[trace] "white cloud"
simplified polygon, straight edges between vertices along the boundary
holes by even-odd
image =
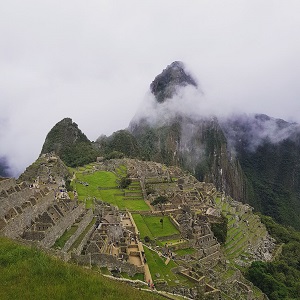
[[[291,120],[300,121],[299,109],[300,47],[300,20],[298,16],[300,4],[297,0],[283,1],[209,0],[190,2],[174,0],[164,1],[67,1],[9,0],[0,3],[0,113],[1,124],[0,143],[0,155],[9,154],[9,162],[15,165],[15,175],[23,170],[28,164],[36,159],[46,135],[53,125],[64,117],[71,117],[87,135],[93,141],[102,133],[107,134],[127,126],[148,89],[151,82],[158,73],[175,59],[183,61],[198,80],[204,92],[207,103],[221,111],[238,110],[248,112],[259,112]]]

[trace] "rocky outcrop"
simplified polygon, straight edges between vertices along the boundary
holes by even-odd
[[[197,87],[197,84],[190,74],[188,74],[183,63],[179,61],[175,61],[165,69],[162,73],[157,76],[151,84],[150,87],[151,92],[155,95],[156,100],[160,103],[164,102],[166,99],[171,98],[177,93],[178,88],[183,87],[190,85]]]

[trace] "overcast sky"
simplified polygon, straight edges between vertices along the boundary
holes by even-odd
[[[52,0],[5,0],[0,3],[0,156],[7,155],[14,175],[18,174],[38,157],[46,135],[51,128],[64,117],[71,117],[92,141],[102,134],[110,134],[117,130],[126,128],[146,94],[154,77],[175,60],[183,61],[200,84],[204,94],[204,98],[216,113],[227,112],[233,110],[264,113],[274,117],[300,122],[300,17],[300,0],[269,0],[206,1],[144,0],[135,1],[67,0],[62,1]]]

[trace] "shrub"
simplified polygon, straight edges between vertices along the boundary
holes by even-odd
[[[121,178],[119,186],[120,186],[120,188],[124,189],[128,187],[131,183],[132,182],[130,178],[126,177],[122,177],[124,178]]]
[[[222,213],[218,223],[212,223],[211,225],[211,229],[213,232],[219,243],[223,244],[226,242],[227,234],[227,226],[228,220]]]
[[[159,196],[150,204],[153,205],[162,204],[168,202],[168,201],[167,197],[163,196]]]

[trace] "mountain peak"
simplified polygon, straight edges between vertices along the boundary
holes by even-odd
[[[64,163],[68,166],[74,167],[86,164],[96,160],[98,152],[93,146],[91,142],[81,130],[79,129],[77,124],[73,122],[71,118],[64,118],[53,127],[47,135],[44,143],[42,149],[41,154],[44,154],[53,152],[61,158]]]
[[[174,61],[173,63],[167,66],[167,68],[162,71],[162,73],[155,77],[154,81],[150,84],[150,89],[156,98],[156,100],[160,103],[164,102],[166,99],[171,98],[176,94],[178,87],[184,87],[190,85],[197,87],[197,84],[190,74],[187,73],[185,69],[184,63],[179,61]]]

